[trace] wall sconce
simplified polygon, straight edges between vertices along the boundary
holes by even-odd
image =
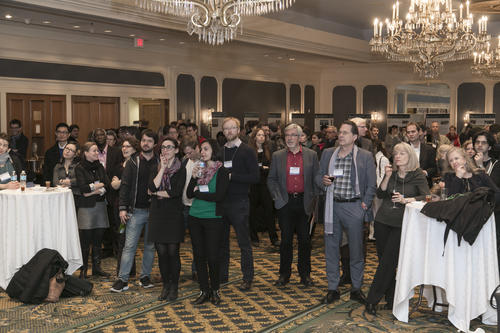
[[[210,125],[212,121],[212,112],[214,112],[214,110],[212,107],[211,109],[207,109],[202,111],[202,122],[208,125]]]
[[[374,122],[378,122],[382,120],[382,116],[380,112],[373,111],[372,113],[371,111],[371,121]]]
[[[464,122],[469,122],[470,118],[470,115],[471,111],[467,111],[464,116]]]

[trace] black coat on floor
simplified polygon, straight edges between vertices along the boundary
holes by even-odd
[[[68,264],[60,254],[55,250],[46,248],[37,252],[33,258],[26,264],[21,267],[11,280],[6,290],[9,297],[17,299],[24,303],[33,304],[41,304],[46,298],[49,291],[49,280],[60,270],[65,271],[68,266]]]

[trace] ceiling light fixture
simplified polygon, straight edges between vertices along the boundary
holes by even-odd
[[[131,34],[128,36],[132,37],[135,37],[135,34]]]
[[[14,17],[10,14],[6,14],[5,17],[7,19],[11,19]]]
[[[410,7],[405,19],[400,19],[399,12],[400,2],[393,4],[392,20],[387,19],[383,22],[375,19],[373,37],[370,42],[372,52],[381,54],[392,61],[413,63],[414,71],[419,73],[424,79],[433,79],[438,77],[444,69],[444,63],[472,58],[473,50],[477,48],[483,48],[490,38],[487,32],[487,17],[482,17],[478,23],[479,27],[478,34],[472,33],[473,16],[469,11],[470,3],[461,4],[458,11],[452,8],[453,0],[410,0]],[[384,23],[386,27],[384,32]]]
[[[229,42],[236,37],[238,27],[240,24],[242,16],[251,16],[264,15],[272,12],[284,10],[293,4],[296,0],[136,0],[136,5],[142,9],[154,12],[190,18],[187,27],[187,32],[191,35],[197,33],[199,40],[214,45],[221,45],[225,42]]]
[[[158,39],[161,41],[162,41],[166,40],[163,38]]]
[[[44,24],[51,24],[51,21],[45,20],[41,22]]]
[[[73,28],[78,29],[81,27],[78,25],[73,25]]]
[[[113,31],[111,30],[107,29],[103,31],[106,33],[110,33]]]

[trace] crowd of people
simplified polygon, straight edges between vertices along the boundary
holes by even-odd
[[[210,301],[217,306],[221,301],[220,285],[228,281],[230,228],[234,228],[240,253],[242,280],[238,287],[243,291],[251,290],[254,277],[253,247],[260,246],[259,232],[265,232],[280,255],[279,277],[274,284],[282,288],[289,282],[292,272],[294,234],[298,242],[298,275],[304,288],[314,284],[311,274],[311,214],[324,226],[327,291],[321,302],[331,303],[340,298],[338,286],[352,285],[350,298],[364,304],[368,313],[375,314],[380,300],[385,296],[386,308],[392,308],[404,208],[406,204],[445,189],[448,195],[473,191],[479,187],[489,187],[500,197],[500,164],[497,159],[499,124],[483,128],[467,126],[459,135],[453,125],[447,135],[440,134],[440,124],[434,121],[430,128],[410,121],[404,128],[390,127],[385,139],[381,138],[379,127],[359,118],[344,121],[340,127],[326,126],[316,133],[293,123],[285,127],[272,124],[253,123],[242,126],[237,118],[227,117],[216,139],[204,138],[195,123],[173,122],[157,131],[124,126],[117,130],[96,128],[82,141],[78,125],[58,124],[55,129],[56,143],[45,152],[42,180],[71,189],[75,200],[83,261],[79,278],[87,279],[90,256],[92,276],[111,277],[101,266],[101,259],[110,253],[117,258],[116,280],[110,291],[127,291],[129,278],[137,274],[142,288],[153,288],[151,273],[156,253],[163,284],[159,299],[171,301],[177,299],[181,265],[179,250],[188,230],[192,246],[192,276],[199,283],[200,292],[192,304],[199,304]],[[18,189],[20,184],[10,176],[25,169],[28,140],[23,134],[21,121],[15,119],[9,122],[10,136],[0,132],[0,189]],[[366,245],[368,240],[375,240],[379,264],[367,297],[362,291]],[[141,269],[136,269],[136,251],[143,230],[144,240]],[[276,218],[279,224],[280,238],[276,229]]]

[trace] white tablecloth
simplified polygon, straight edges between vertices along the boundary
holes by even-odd
[[[445,300],[449,303],[448,318],[455,327],[465,332],[469,332],[469,325],[471,320],[481,315],[483,323],[493,325],[497,323],[497,312],[489,304],[490,296],[499,283],[499,277],[496,247],[496,239],[494,215],[486,222],[472,247],[464,239],[458,247],[457,234],[451,230],[444,249],[444,232],[447,225],[443,222],[439,222],[420,213],[424,203],[416,202],[406,206],[403,222],[393,313],[398,320],[408,322],[409,299],[414,295],[414,288],[422,284],[426,285],[424,295],[431,305],[433,301],[432,290],[431,286],[436,286],[438,291],[438,301]]]
[[[82,258],[73,196],[70,189],[55,189],[51,192],[47,192],[43,190],[26,189],[25,193],[18,190],[0,190],[0,287],[6,289],[11,279],[17,270],[31,259],[40,249],[47,248],[57,250],[69,264],[66,274],[71,274],[82,265]]]

